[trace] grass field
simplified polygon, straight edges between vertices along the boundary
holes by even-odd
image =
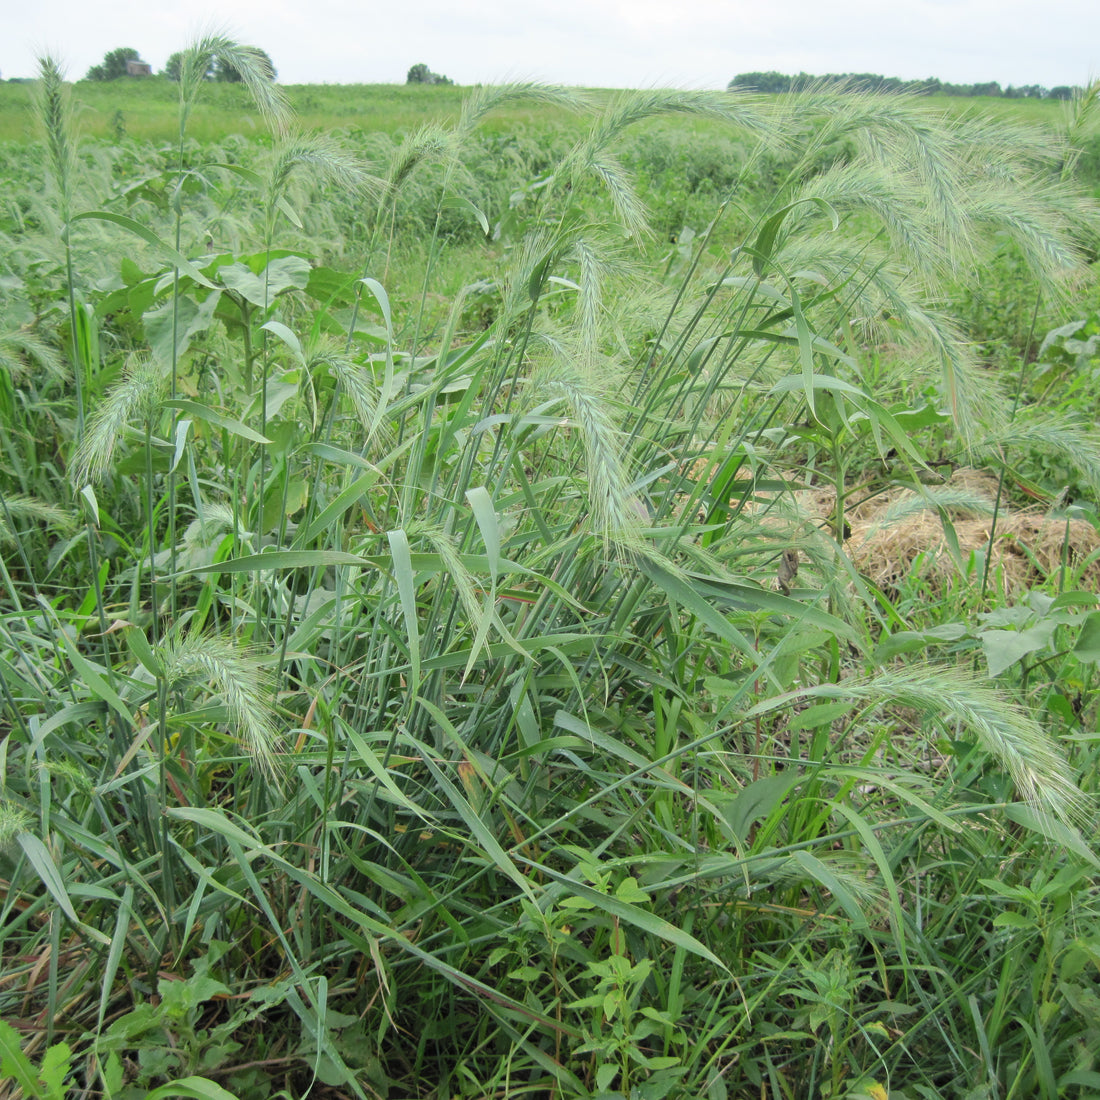
[[[452,120],[458,115],[466,90],[452,86],[400,85],[310,85],[285,87],[286,96],[303,129],[343,129],[391,133],[410,130],[426,122]],[[164,78],[137,81],[83,82],[75,86],[78,132],[89,139],[115,139],[117,113],[128,137],[144,141],[174,141],[178,136],[178,86]],[[203,110],[196,116],[191,138],[201,141],[219,140],[232,133],[260,137],[265,129],[243,85],[211,84],[203,96]],[[0,141],[29,142],[39,140],[40,134],[30,107],[27,86],[0,83]],[[508,128],[511,123],[555,126],[569,115],[558,107],[518,104],[494,121],[495,128]]]
[[[0,1096],[614,1100],[884,1100],[1083,1098],[1100,1092],[1100,945],[1096,667],[1100,663],[1099,210],[1092,192],[1097,90],[1066,117],[1057,105],[814,95],[770,99],[659,90],[591,95],[560,88],[278,88],[160,82],[67,88],[47,63],[39,90],[0,85],[0,1036]],[[194,74],[219,54],[248,69],[250,54],[218,37],[191,47]]]
[[[400,85],[286,85],[287,100],[305,130],[354,130],[391,133],[407,131],[428,121],[453,122],[470,90],[454,86]],[[97,82],[82,81],[76,88],[78,133],[89,139],[115,139],[120,124],[128,137],[143,141],[173,141],[178,135],[178,86],[160,77],[144,80]],[[191,138],[202,141],[218,140],[234,132],[254,137],[263,127],[243,85],[213,84],[205,90],[202,113],[195,118]],[[952,114],[974,112],[1052,126],[1059,124],[1066,105],[1050,100],[933,96],[921,100],[932,110]],[[34,142],[41,134],[30,108],[27,86],[0,82],[0,141]],[[487,120],[489,131],[508,133],[518,128],[555,129],[568,123],[570,112],[550,104],[514,104]],[[598,102],[616,94],[608,89],[588,93]]]

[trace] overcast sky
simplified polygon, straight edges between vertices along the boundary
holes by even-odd
[[[196,0],[172,5],[146,0],[6,0],[0,49],[1,76],[34,76],[36,56],[49,50],[65,62],[70,79],[78,79],[110,49],[128,45],[159,70],[170,53],[186,46],[201,30],[225,29],[240,41],[267,50],[283,83],[403,83],[409,66],[421,62],[461,84],[525,79],[584,86],[720,88],[739,72],[776,70],[785,73],[872,72],[909,80],[934,76],[952,82],[997,81],[1001,84],[1083,84],[1100,73],[1100,0],[1061,0],[1057,3],[1012,0],[722,0],[353,0]]]

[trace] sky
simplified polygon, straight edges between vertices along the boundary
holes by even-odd
[[[912,81],[932,77],[956,83],[1075,85],[1100,75],[1100,0],[1062,0],[1049,6],[1030,0],[700,0],[366,0],[191,0],[183,5],[144,0],[25,0],[6,3],[0,45],[0,77],[34,76],[37,57],[49,51],[64,63],[69,79],[79,79],[111,49],[132,46],[158,71],[169,56],[206,31],[225,31],[244,44],[258,46],[270,54],[282,83],[403,83],[410,66],[419,62],[461,84],[532,80],[593,87],[723,88],[739,73],[774,70],[783,73],[871,72]]]

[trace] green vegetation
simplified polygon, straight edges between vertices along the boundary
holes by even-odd
[[[1100,922],[1094,818],[1100,582],[1096,247],[1100,212],[1079,179],[1095,126],[1096,88],[1052,129],[937,110],[922,99],[820,91],[780,98],[648,90],[602,98],[540,85],[386,90],[404,111],[386,132],[370,132],[357,90],[333,133],[303,131],[289,107],[313,94],[334,111],[340,92],[277,89],[259,52],[213,36],[181,53],[177,81],[142,82],[171,120],[170,141],[138,139],[127,109],[125,136],[77,139],[70,90],[47,59],[32,111],[43,140],[0,147],[0,886],[0,1069],[20,1096],[472,1098],[1086,1098],[1100,1087]],[[248,95],[247,134],[207,131]],[[215,65],[233,64],[242,86],[207,81]]]
[[[1078,90],[1064,85],[1049,89],[1039,85],[1009,86],[1003,90],[998,82],[985,82],[970,84],[958,84],[940,81],[937,77],[918,81],[904,81],[899,78],[866,73],[827,74],[823,76],[814,76],[804,73],[792,76],[770,71],[739,74],[730,81],[729,87],[771,94],[784,94],[812,88],[825,88],[842,92],[856,90],[864,92],[939,95],[955,97],[1004,97],[1010,99],[1039,99],[1050,98],[1060,101],[1069,101]]]
[[[282,85],[302,129],[361,131],[364,136],[376,133],[402,134],[431,121],[445,122],[456,117],[469,90],[451,85],[395,84],[387,85]],[[115,139],[111,120],[120,112],[126,120],[126,135],[139,141],[162,142],[175,140],[178,90],[173,85],[175,65],[171,57],[162,78],[79,83],[77,96],[81,105],[76,126],[81,139]],[[263,141],[262,128],[244,88],[230,84],[221,84],[204,90],[202,111],[190,124],[189,137],[202,143],[221,142],[229,135],[240,134]],[[976,111],[997,117],[1055,127],[1061,124],[1066,104],[1050,99],[963,98],[939,95],[925,97],[929,109],[954,114]],[[556,104],[516,103],[507,105],[486,119],[486,129],[506,136],[576,130],[574,117]],[[29,108],[28,87],[17,83],[0,83],[0,143],[34,144],[41,137]],[[729,141],[729,134],[705,120],[677,129],[688,136],[713,134],[719,144]],[[605,102],[614,92],[590,93],[593,102]],[[638,132],[649,132],[654,124],[643,122]]]
[[[394,134],[458,114],[465,92],[453,86],[426,85],[282,86],[302,129],[359,130],[364,137],[376,133]],[[144,142],[172,142],[178,137],[178,89],[172,79],[151,78],[78,84],[76,93],[80,105],[76,125],[81,139],[115,139],[110,122],[120,112],[126,120],[126,136]],[[203,143],[221,143],[229,136],[242,135],[260,142],[266,141],[264,129],[245,88],[235,83],[212,83],[203,90],[203,109],[189,124],[188,137]],[[42,139],[29,105],[28,87],[17,84],[0,84],[0,143],[35,144]],[[512,131],[516,126],[557,127],[568,121],[568,113],[551,105],[517,104],[489,121],[494,127]]]
[[[129,47],[123,47],[108,52],[101,63],[90,68],[84,80],[101,82],[117,80],[126,76],[128,72],[127,63],[140,61],[139,51]]]
[[[120,48],[108,52],[101,64],[91,67],[84,80],[100,82],[117,80],[129,76],[128,62],[140,62],[139,52],[132,48]],[[232,60],[213,56],[207,71],[203,74],[204,78],[225,83],[242,83],[246,78]],[[181,80],[181,69],[186,56],[181,50],[170,55],[161,75],[174,82]],[[265,51],[250,47],[253,60],[265,66],[270,80],[274,80],[277,74],[269,56]],[[150,74],[147,67],[144,75]]]
[[[450,79],[431,70],[424,63],[416,63],[408,71],[406,83],[411,84],[449,85],[454,83]]]

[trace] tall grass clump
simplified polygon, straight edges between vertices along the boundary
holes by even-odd
[[[118,274],[87,291],[88,388],[50,380],[59,452],[39,469],[16,442],[0,451],[0,722],[0,934],[6,1059],[28,1087],[127,1095],[432,1097],[686,1098],[1088,1096],[1097,1088],[1094,684],[1100,611],[1067,534],[1059,573],[994,599],[960,540],[958,512],[986,495],[939,483],[947,466],[981,461],[1008,482],[1024,449],[1095,471],[1095,440],[1042,433],[1043,403],[1014,420],[1011,391],[967,346],[947,288],[983,268],[991,235],[1008,233],[1051,301],[1082,277],[1098,214],[1063,171],[1058,137],[975,118],[947,119],[906,98],[812,91],[784,100],[648,90],[600,102],[536,84],[474,91],[455,119],[433,120],[397,141],[299,133],[257,55],[215,34],[187,50],[179,91],[179,143],[147,175],[61,221],[111,233]],[[716,128],[743,155],[702,224],[668,242],[652,233],[634,140],[662,118]],[[849,529],[880,494],[890,502],[881,530],[930,514],[957,568],[950,600],[912,569],[891,588],[864,571]],[[233,62],[277,132],[269,141],[207,147],[185,136],[214,56]],[[492,117],[520,102],[574,110],[560,158],[485,157]],[[33,362],[57,363],[56,336],[30,322],[1,345],[6,417],[29,401]],[[80,235],[49,290],[72,293]]]

